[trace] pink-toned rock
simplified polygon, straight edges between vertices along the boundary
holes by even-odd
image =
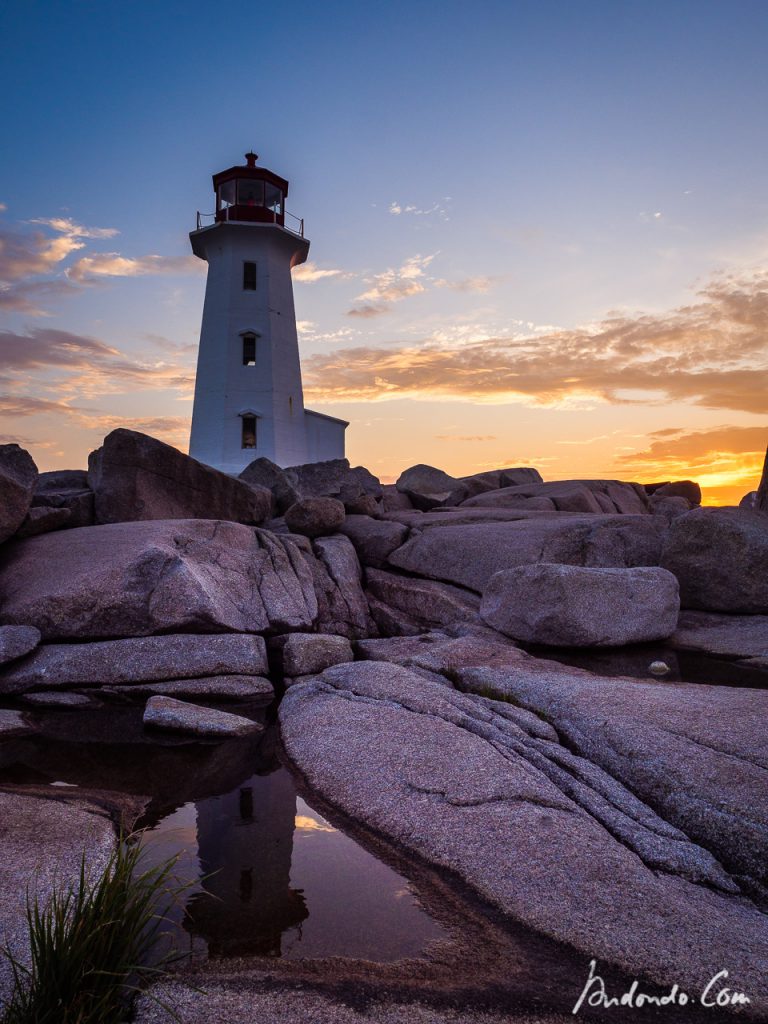
[[[104,440],[103,445],[89,456],[88,482],[95,494],[95,522],[104,524],[142,520],[185,519],[219,519],[248,524],[258,524],[270,517],[273,495],[265,488],[255,486],[205,465],[162,442],[145,434],[120,428],[111,432]]]
[[[0,543],[10,537],[18,530],[28,513],[38,476],[37,468],[30,455],[16,444],[0,445]]]
[[[318,611],[310,573],[296,550],[289,550],[270,533],[233,523],[191,519],[124,523],[52,533],[7,545],[0,557],[0,620],[4,623],[34,624],[48,640],[59,639],[125,637],[174,632],[261,632],[311,628]]]

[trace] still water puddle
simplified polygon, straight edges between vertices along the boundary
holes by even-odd
[[[257,955],[288,958],[347,956],[383,962],[418,955],[430,942],[445,937],[445,931],[420,907],[406,880],[325,819],[298,796],[291,775],[283,768],[264,776],[254,775],[229,792],[178,808],[143,834],[146,865],[177,855],[176,877],[188,886],[182,904],[171,913],[177,947],[214,957]]]
[[[448,937],[445,929],[422,909],[407,880],[314,810],[298,793],[292,775],[278,761],[274,726],[256,740],[233,740],[215,744],[182,743],[145,734],[136,712],[112,707],[74,714],[50,713],[41,717],[42,733],[0,745],[0,781],[22,784],[91,788],[151,797],[142,821],[145,866],[176,856],[175,877],[188,886],[181,901],[168,914],[172,943],[178,950],[215,958],[254,955],[289,958],[344,956],[383,962],[419,955],[430,943]]]

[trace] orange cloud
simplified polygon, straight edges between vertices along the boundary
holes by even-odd
[[[66,272],[69,279],[83,284],[100,278],[117,277],[131,277],[155,274],[168,274],[172,275],[204,272],[205,268],[204,264],[194,256],[174,257],[164,257],[157,255],[150,255],[136,258],[124,257],[117,253],[107,253],[79,258]]]
[[[659,315],[612,316],[593,326],[574,329],[557,329],[526,337],[494,337],[472,342],[427,341],[421,345],[395,348],[356,347],[310,357],[305,363],[305,390],[314,401],[367,400],[396,397],[454,397],[499,402],[517,401],[529,405],[565,407],[605,402],[653,404],[683,400],[707,408],[764,413],[768,388],[768,271],[742,276],[717,278],[700,292],[700,302]]]
[[[621,455],[615,462],[622,477],[657,481],[687,478],[695,479],[702,487],[706,504],[737,504],[744,495],[758,486],[768,443],[768,422],[761,426],[721,426],[705,430],[693,431],[672,428],[658,431],[650,435],[653,440],[646,450]]]

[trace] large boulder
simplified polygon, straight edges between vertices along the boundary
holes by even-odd
[[[0,543],[12,536],[18,529],[28,514],[38,477],[37,467],[29,454],[17,444],[2,444],[0,448]]]
[[[528,726],[511,705],[461,693],[396,665],[368,661],[334,667],[321,676],[289,690],[280,708],[281,734],[289,757],[313,791],[362,827],[442,873],[449,873],[508,918],[580,951],[584,957],[615,965],[646,981],[698,991],[727,963],[733,983],[754,997],[753,1016],[757,1021],[768,1003],[762,989],[768,945],[768,921],[751,902],[738,896],[738,885],[707,850],[695,844],[594,763]]]
[[[249,464],[240,474],[239,478],[251,486],[266,488],[272,492],[274,506],[273,511],[282,514],[299,499],[300,495],[288,478],[287,472],[266,457],[260,457]]]
[[[289,507],[285,514],[285,524],[291,532],[313,538],[336,533],[344,522],[345,516],[345,509],[343,503],[335,498],[325,497],[303,498]]]
[[[678,517],[671,524],[663,550],[661,564],[676,575],[680,583],[681,603],[684,608],[735,613],[768,613],[768,518],[762,513],[739,508],[700,508]]]
[[[368,516],[358,515],[348,515],[340,526],[338,531],[350,539],[362,564],[366,566],[382,567],[391,553],[403,544],[408,534],[408,528],[403,524],[394,521],[374,519]]]
[[[437,468],[424,464],[417,464],[403,471],[396,482],[396,489],[407,496],[415,508],[425,511],[436,506],[452,502],[457,504],[467,496],[468,492],[458,479]]]
[[[268,670],[265,641],[262,636],[240,634],[208,635],[180,634],[83,643],[47,644],[38,648],[28,657],[0,670],[0,694],[22,693],[37,689],[126,685],[138,685],[143,683],[235,675],[263,676]]]
[[[555,646],[610,647],[665,639],[675,631],[679,612],[679,592],[676,578],[666,570],[655,567],[618,568],[590,568],[568,565],[538,564],[514,567],[494,574],[483,592],[480,614],[487,624],[514,639],[529,643]]]
[[[700,485],[694,481],[686,480],[665,483],[658,485],[646,485],[645,489],[650,495],[661,497],[671,497],[684,498],[693,506],[700,505],[702,497]]]
[[[229,522],[195,520],[123,523],[52,533],[8,545],[0,558],[0,621],[9,624],[30,624],[38,627],[46,640],[138,636],[170,632],[273,632],[311,628],[318,611],[311,576],[297,551],[290,551],[271,534]]]
[[[538,513],[541,518],[441,526],[426,530],[392,553],[388,560],[391,565],[415,574],[438,579],[482,592],[491,576],[497,571],[514,566],[545,562],[602,567],[627,567],[658,564],[666,523],[656,516],[575,516]]]
[[[144,520],[185,519],[219,519],[248,524],[259,524],[269,518],[272,501],[271,492],[228,475],[201,463],[159,440],[138,432],[120,428],[113,431],[104,439],[103,445],[89,456],[88,482],[95,495],[95,522],[102,524]]]
[[[378,479],[364,467],[351,467],[347,458],[291,466],[284,471],[287,479],[296,492],[299,498],[322,497],[334,497],[345,503],[354,501],[365,494],[377,499],[382,496],[382,487]]]

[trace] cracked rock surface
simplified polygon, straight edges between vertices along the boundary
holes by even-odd
[[[273,629],[310,629],[318,612],[311,575],[298,551],[289,542],[281,543],[270,533],[231,522],[190,519],[120,523],[58,532],[12,543],[4,547],[0,564],[0,610],[4,623],[37,626],[45,640],[141,636],[174,632],[258,632]]]
[[[755,995],[749,1014],[765,1013],[763,981],[768,948],[768,920],[711,852],[693,841],[598,764],[563,747],[552,730],[530,728],[507,703],[457,691],[400,666],[371,661],[335,667],[289,690],[281,706],[280,721],[287,752],[304,777],[331,805],[430,864],[453,873],[504,915],[601,960],[664,985],[702,986],[727,962],[733,984]],[[536,711],[534,699],[520,702]]]

